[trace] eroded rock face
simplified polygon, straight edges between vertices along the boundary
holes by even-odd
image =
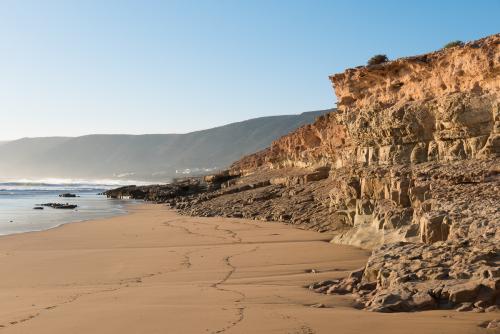
[[[315,123],[303,127],[276,141],[267,149],[248,156],[233,164],[230,170],[218,176],[208,177],[207,181],[220,180],[216,187],[207,187],[208,191],[186,193],[165,200],[182,213],[188,215],[239,217],[271,221],[281,221],[321,232],[327,231],[334,234],[333,242],[353,245],[374,250],[367,265],[344,280],[317,282],[310,289],[324,293],[351,293],[356,297],[358,306],[370,310],[387,312],[447,308],[481,311],[495,310],[499,303],[500,183],[500,33],[466,45],[416,57],[402,59],[378,65],[353,69],[330,77],[339,102],[337,111],[319,117]]]
[[[330,176],[333,181],[329,206],[335,220],[353,228],[338,236],[335,241],[370,247],[390,241],[415,240],[430,243],[448,239],[452,222],[447,211],[437,211],[436,196],[432,196],[430,189],[434,166],[445,166],[451,162],[477,160],[485,161],[494,160],[493,164],[487,163],[483,166],[474,166],[476,173],[486,172],[488,167],[495,164],[500,154],[500,33],[465,45],[420,56],[401,59],[378,65],[351,69],[331,77],[339,103],[338,111],[322,116],[313,124],[303,127],[273,143],[270,148],[244,158],[232,166],[233,170],[249,173],[259,168],[282,168],[292,166],[304,168],[323,166],[331,168]],[[433,166],[428,173],[421,164]]]
[[[235,170],[250,170],[260,166],[275,168],[290,166],[306,167],[315,166],[330,166],[334,168],[356,166],[412,164],[430,161],[449,161],[487,157],[498,157],[500,153],[500,104],[499,100],[500,84],[500,33],[481,40],[469,43],[464,46],[444,50],[421,56],[401,59],[383,64],[353,69],[330,77],[339,102],[337,111],[320,117],[317,121],[275,141],[270,148],[245,158],[231,166]]]
[[[485,311],[498,304],[499,279],[500,175],[500,33],[465,45],[420,56],[401,59],[378,65],[353,69],[330,77],[339,102],[337,111],[320,117],[317,121],[275,141],[270,148],[244,158],[232,165],[232,170],[256,176],[264,170],[286,171],[290,167],[309,169],[324,167],[331,169],[327,179],[301,185],[281,183],[282,188],[272,189],[274,195],[259,204],[242,205],[243,217],[260,217],[259,212],[267,212],[265,219],[277,219],[273,212],[278,208],[287,215],[278,215],[278,219],[310,228],[335,232],[334,242],[354,245],[375,250],[366,267],[359,273],[338,282],[319,282],[312,289],[325,293],[355,293],[360,307],[378,311],[404,311],[455,307],[461,310]],[[223,195],[210,203],[224,203]],[[198,207],[189,209],[196,213],[204,210]],[[244,202],[244,192],[237,195]]]
[[[431,244],[401,242],[384,245],[374,251],[365,268],[342,280],[334,281],[325,284],[319,289],[312,285],[310,289],[323,293],[354,293],[357,305],[368,310],[386,312],[420,310],[442,308],[446,309],[455,308],[460,311],[473,311],[482,312],[500,304],[500,260],[498,252],[499,238],[486,233],[476,238],[457,241],[438,242]]]

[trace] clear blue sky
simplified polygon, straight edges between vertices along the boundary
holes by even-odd
[[[95,133],[164,133],[192,131],[265,115],[289,114],[332,107],[335,101],[327,75],[364,63],[373,54],[384,53],[393,58],[428,52],[439,48],[448,41],[458,39],[466,41],[500,32],[500,0],[364,1],[255,1],[146,1],[96,1],[0,0],[0,140],[29,136],[76,135]]]

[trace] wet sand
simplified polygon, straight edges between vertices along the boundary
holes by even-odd
[[[495,318],[496,314],[460,313],[453,311],[434,311],[410,313],[382,314],[352,309],[350,296],[327,296],[314,293],[303,287],[311,282],[346,276],[349,271],[363,266],[369,254],[353,247],[333,245],[327,242],[329,235],[300,230],[283,224],[224,218],[197,218],[180,216],[160,205],[147,204],[133,207],[129,215],[88,222],[68,224],[52,230],[0,237],[0,333],[86,333],[174,333],[385,333],[487,333],[477,324]],[[310,307],[319,303],[325,304],[325,308]],[[319,273],[307,273],[313,268]]]

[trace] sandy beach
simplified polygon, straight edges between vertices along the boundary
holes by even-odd
[[[148,204],[132,207],[128,215],[94,221],[69,224],[51,230],[0,237],[0,333],[239,333],[420,333],[483,333],[487,331],[477,326],[483,321],[493,319],[497,314],[460,313],[455,311],[436,311],[384,314],[357,310],[351,307],[352,299],[347,296],[327,296],[314,293],[303,287],[318,280],[345,277],[349,271],[363,266],[369,254],[364,250],[327,243],[330,235],[296,229],[282,224],[238,219],[212,218],[197,218],[181,216],[161,205]],[[320,303],[327,307],[319,308],[311,306]],[[318,273],[308,273],[313,268]]]

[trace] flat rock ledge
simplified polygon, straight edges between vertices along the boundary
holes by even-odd
[[[309,289],[319,293],[332,294],[352,294],[357,308],[380,312],[404,312],[437,309],[454,309],[458,311],[491,312],[499,310],[500,296],[500,278],[499,255],[497,250],[498,240],[490,240],[486,234],[484,240],[463,240],[459,243],[455,242],[438,242],[431,244],[422,244],[403,242],[384,245],[374,251],[365,267],[351,273],[347,278],[317,282],[310,285]]]

